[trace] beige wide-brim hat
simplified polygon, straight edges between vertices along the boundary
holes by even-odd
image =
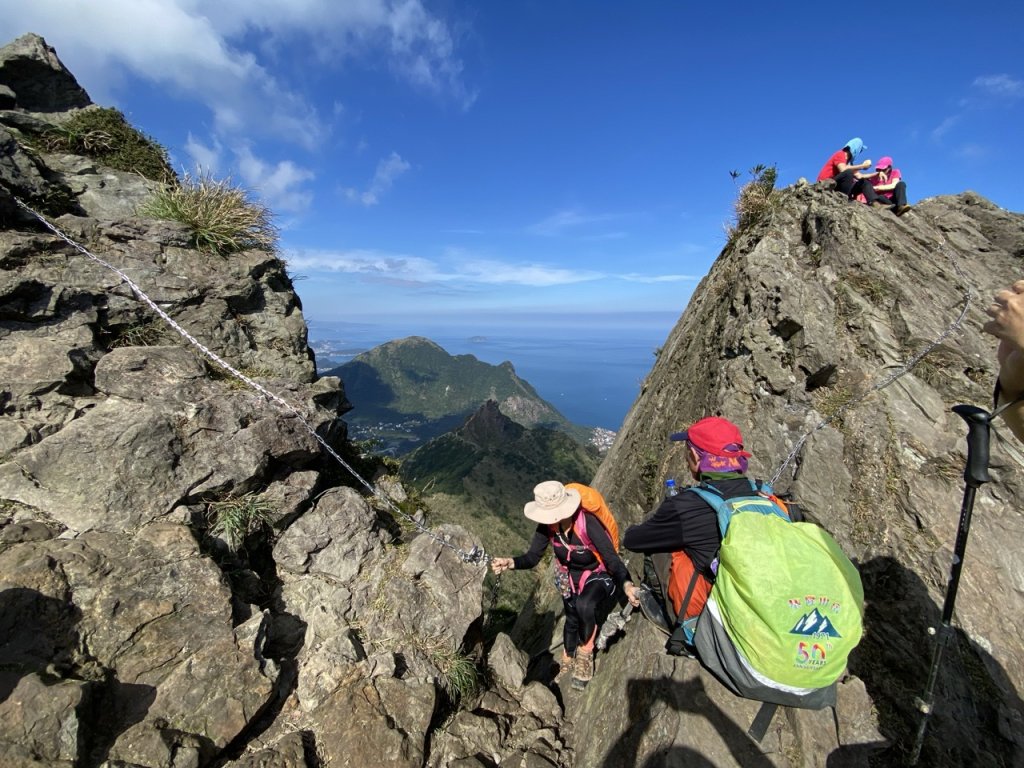
[[[580,506],[581,498],[580,493],[574,489],[568,489],[561,483],[557,481],[546,481],[534,486],[534,501],[526,503],[524,507],[524,513],[527,518],[542,524],[553,524],[573,515]]]

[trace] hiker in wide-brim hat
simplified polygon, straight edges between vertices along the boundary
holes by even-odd
[[[559,668],[559,677],[571,669],[573,688],[584,688],[594,674],[593,653],[599,618],[619,588],[631,603],[637,604],[636,590],[626,567],[617,552],[617,528],[601,494],[593,488],[577,483],[566,484],[552,480],[535,485],[533,500],[524,505],[524,516],[538,524],[527,551],[516,557],[496,557],[491,560],[492,571],[497,574],[510,569],[521,570],[533,568],[539,563],[549,544],[553,547],[555,582],[562,596],[565,612],[562,659]],[[615,529],[610,535],[607,525]]]

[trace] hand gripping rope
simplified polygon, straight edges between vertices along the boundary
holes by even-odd
[[[463,562],[476,565],[486,565],[491,558],[482,547],[474,546],[468,551],[463,550],[450,542],[447,537],[438,535],[413,517],[403,511],[381,490],[366,480],[351,466],[322,438],[297,409],[285,400],[238,370],[195,338],[164,311],[129,277],[122,271],[95,255],[72,239],[40,214],[15,197],[16,204],[41,222],[45,227],[89,259],[118,275],[129,287],[137,298],[145,303],[166,323],[204,356],[215,364],[259,393],[297,420],[310,435],[322,446],[324,450],[375,497],[385,504],[390,511],[406,520],[418,530],[439,544],[456,552]]]

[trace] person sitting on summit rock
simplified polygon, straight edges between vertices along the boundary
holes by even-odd
[[[897,216],[901,216],[912,208],[907,202],[906,185],[902,178],[900,170],[893,167],[892,157],[886,156],[880,159],[876,165],[873,174],[859,174],[860,178],[854,188],[854,193],[859,195],[858,199],[870,205],[891,205],[893,211]]]
[[[853,138],[847,142],[843,148],[832,155],[822,168],[817,177],[818,182],[830,179],[835,180],[836,190],[852,198],[855,194],[854,188],[861,177],[858,172],[871,167],[872,163],[870,159],[854,164],[857,157],[867,148],[860,138]]]

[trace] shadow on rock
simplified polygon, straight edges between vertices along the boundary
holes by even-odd
[[[77,733],[74,768],[95,768],[106,762],[111,748],[122,733],[145,718],[156,696],[156,689],[151,685],[121,683],[111,669],[104,669],[84,652],[77,628],[82,613],[74,604],[45,595],[33,589],[18,587],[0,592],[0,657],[3,661],[0,673],[0,705],[13,696],[13,707],[33,707],[36,724],[22,735],[26,746],[31,747],[46,739],[47,724],[66,722],[62,710],[64,699],[58,697],[45,701],[32,693],[33,689],[18,693],[19,684],[25,677],[33,676],[47,687],[67,681],[76,681],[79,692],[74,709]],[[44,704],[53,707],[52,712],[39,709]],[[23,702],[18,700],[19,695],[28,699]]]
[[[121,683],[111,672],[108,681],[88,683],[88,694],[83,698],[76,711],[81,725],[78,736],[78,750],[79,758],[75,763],[75,768],[97,768],[106,763],[110,750],[120,735],[136,724],[143,721],[156,697],[156,688],[150,685]]]
[[[670,677],[661,677],[654,679],[638,679],[627,682],[627,694],[630,726],[613,746],[607,755],[603,764],[604,768],[625,768],[632,766],[647,768],[667,768],[671,766],[710,766],[715,764],[694,750],[684,747],[673,747],[650,756],[641,764],[637,763],[637,754],[646,731],[657,716],[666,706],[674,711],[691,713],[706,718],[718,733],[736,762],[750,768],[770,768],[773,764],[747,735],[745,730],[709,699],[700,678],[679,682]]]
[[[77,654],[80,643],[77,628],[81,613],[73,604],[55,599],[32,589],[19,587],[0,591],[0,657],[4,674],[0,678],[0,704],[9,697],[23,676],[35,673],[57,678],[70,676],[75,667]]]
[[[908,761],[922,717],[913,702],[925,691],[936,639],[928,634],[928,627],[939,627],[942,613],[918,575],[891,557],[879,557],[860,565],[864,585],[866,610],[864,638],[850,658],[850,671],[863,680],[878,713],[879,729],[894,745],[870,762],[878,766],[900,765]],[[1006,766],[1024,764],[1024,705],[1009,678],[995,659],[957,628],[944,651],[938,674],[933,709],[918,765],[959,765]],[[846,750],[841,748],[828,762],[829,767],[846,765]],[[970,553],[968,549],[965,568],[970,568]]]

